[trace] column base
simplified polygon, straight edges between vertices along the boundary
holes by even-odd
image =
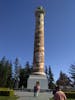
[[[30,76],[27,83],[27,89],[33,89],[35,84],[36,84],[36,81],[39,81],[40,85],[40,89],[47,90],[48,88],[48,80],[45,74],[41,74],[43,75],[30,75]]]

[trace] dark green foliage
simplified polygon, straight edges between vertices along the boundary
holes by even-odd
[[[22,86],[26,87],[27,86],[27,82],[25,70],[24,68],[20,70],[20,72],[19,79],[20,77],[19,87],[23,87]]]
[[[60,74],[59,78],[56,83],[57,83],[57,85],[65,86],[69,86],[71,81],[70,80],[68,76],[66,74],[61,71]]]
[[[31,75],[32,69],[29,63],[30,62],[26,62],[25,68],[22,68],[20,71],[20,75],[19,76],[20,80],[19,87],[20,87],[24,86],[26,89],[27,85],[27,81],[29,77],[30,73]]]
[[[7,65],[6,63],[7,67],[7,78],[6,87],[8,87],[12,88],[12,64],[7,61]]]
[[[55,85],[54,82],[53,74],[50,66],[49,67],[48,77],[49,85],[48,83],[49,89],[53,89]]]
[[[9,96],[10,95],[9,91],[0,91],[0,96]]]
[[[0,87],[12,87],[12,83],[11,85],[12,79],[12,65],[8,60],[7,61],[5,57],[3,57],[0,62]]]
[[[1,87],[6,85],[6,67],[5,66],[6,60],[4,56],[0,62],[0,87]]]
[[[53,74],[51,68],[51,66],[48,66],[50,67],[45,66],[45,72],[48,79],[48,87],[49,89],[53,89],[55,85],[54,82]]]
[[[45,67],[45,72],[48,80],[48,69],[46,65]]]
[[[32,68],[29,64],[29,62],[26,62],[25,68],[21,68],[21,66],[19,62],[19,59],[17,58],[15,59],[14,68],[14,73],[12,77],[12,66],[13,66],[11,62],[4,57],[0,60],[0,87],[5,87],[14,88],[18,88],[22,86],[27,87],[27,82],[28,78],[32,71]]]
[[[74,99],[75,99],[75,92],[65,92],[67,98]]]
[[[14,63],[15,71],[15,77],[18,77],[19,76],[20,68],[21,67],[19,61],[19,60],[20,59],[16,58]]]
[[[69,72],[71,75],[72,80],[73,78],[73,84],[75,84],[75,65],[73,63],[70,67],[70,71],[69,69],[70,72]]]
[[[19,88],[19,84],[20,80],[19,78],[21,66],[18,58],[16,58],[14,64],[14,69],[15,67],[14,73],[15,71],[14,76],[14,88],[18,89]]]
[[[54,80],[52,71],[50,65],[49,67],[49,74],[48,72],[49,76],[49,81],[52,81],[53,83]]]

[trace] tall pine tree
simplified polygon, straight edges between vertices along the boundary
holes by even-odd
[[[70,72],[69,72],[71,75],[71,77],[73,81],[73,85],[75,86],[75,65],[73,63],[70,67],[70,71],[69,69]]]
[[[51,68],[51,66],[49,66],[48,76],[48,80],[49,84],[48,83],[49,89],[53,89],[54,87],[54,81],[53,74]]]
[[[19,88],[19,83],[20,79],[19,78],[21,66],[19,62],[19,60],[20,59],[16,58],[14,63],[15,71],[15,76],[14,74],[15,82],[15,88]]]

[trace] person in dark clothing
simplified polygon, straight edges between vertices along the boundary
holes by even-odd
[[[36,96],[37,88],[35,84],[34,89],[34,96]]]
[[[34,96],[38,96],[38,95],[40,91],[40,86],[39,81],[36,81],[36,85],[34,87]]]
[[[55,95],[56,91],[56,89],[53,90],[53,95]]]

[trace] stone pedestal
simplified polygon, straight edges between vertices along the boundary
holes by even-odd
[[[48,81],[46,75],[30,75],[29,79],[28,80],[27,88],[29,89],[33,89],[35,84],[36,84],[36,81],[39,81],[40,85],[40,89],[47,90],[48,88]]]

